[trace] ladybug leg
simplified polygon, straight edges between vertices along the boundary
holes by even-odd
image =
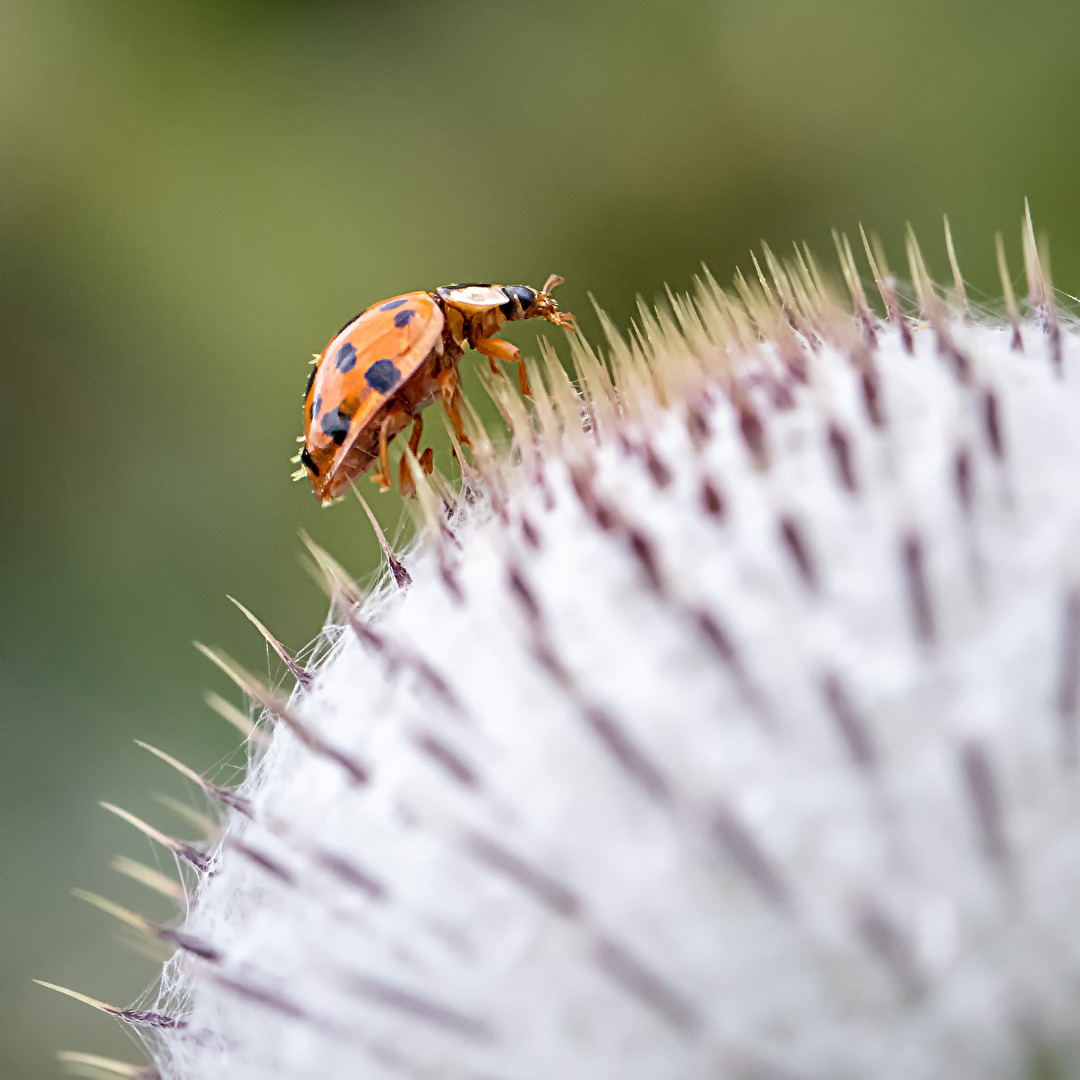
[[[391,490],[392,484],[387,450],[388,442],[387,434],[388,428],[392,425],[395,433],[405,426],[407,414],[402,409],[395,407],[387,412],[380,425],[379,444],[379,452],[380,472],[375,474],[371,478],[372,482],[379,484],[381,493]]]
[[[493,372],[498,370],[493,359],[498,359],[508,363],[517,363],[520,389],[523,395],[531,398],[531,391],[529,387],[525,366],[519,349],[511,343],[498,338],[478,338],[472,343],[475,349],[490,359]]]
[[[390,472],[388,458],[386,432],[390,420],[389,413],[383,420],[380,427],[379,448],[380,471],[371,477],[371,481],[378,484],[381,493],[391,490]]]
[[[406,496],[415,495],[415,487],[409,467],[407,458],[403,455],[399,464],[399,488],[402,495]],[[417,415],[414,420],[408,446],[412,454],[417,456],[423,429],[423,419],[421,415]],[[430,461],[431,455],[425,453],[424,457]],[[429,473],[433,470],[429,467],[424,470]],[[425,462],[421,459],[422,468]]]
[[[471,442],[464,430],[458,405],[460,390],[457,370],[453,367],[449,367],[437,373],[437,380],[443,405],[458,440],[463,446],[471,446]]]
[[[418,455],[419,445],[421,440],[423,428],[423,419],[422,415],[417,415],[414,420],[409,442],[409,449],[414,455]]]

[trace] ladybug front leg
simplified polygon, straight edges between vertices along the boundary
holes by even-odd
[[[519,349],[511,343],[499,338],[479,338],[472,342],[474,348],[490,360],[498,359],[508,363],[517,363],[518,367],[520,389],[523,395],[531,398],[531,393],[522,356]],[[492,362],[492,370],[497,372],[496,366]]]

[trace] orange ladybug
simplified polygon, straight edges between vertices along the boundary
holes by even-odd
[[[495,359],[518,364],[521,391],[530,394],[521,354],[514,345],[495,336],[504,322],[538,317],[576,331],[574,316],[559,311],[549,293],[563,280],[552,274],[539,292],[523,285],[451,284],[432,292],[416,291],[376,303],[354,318],[334,337],[319,356],[305,391],[301,461],[315,492],[325,506],[378,460],[380,469],[372,478],[385,492],[391,485],[386,445],[411,422],[410,450],[418,452],[423,425],[421,412],[438,394],[459,440],[467,444],[457,404],[460,391],[458,365],[467,344],[488,357],[493,371],[498,371]],[[412,489],[405,459],[401,460],[400,483],[403,490]],[[432,452],[430,448],[419,458],[426,471],[432,471]]]

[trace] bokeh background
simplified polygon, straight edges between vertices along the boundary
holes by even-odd
[[[58,1047],[134,1057],[128,1036],[109,1020],[29,984],[34,975],[127,1005],[154,976],[154,963],[127,948],[107,918],[69,896],[69,886],[83,886],[160,917],[167,908],[108,868],[118,851],[168,868],[168,860],[95,804],[109,798],[179,833],[192,829],[154,793],[197,801],[131,741],[137,735],[227,779],[237,738],[202,702],[206,687],[239,698],[190,645],[198,637],[277,679],[260,641],[225,597],[237,595],[296,650],[317,635],[326,602],[299,563],[303,527],[361,578],[379,565],[370,530],[354,500],[320,511],[306,486],[288,481],[308,360],[354,311],[390,294],[460,280],[540,282],[555,269],[568,279],[559,299],[593,332],[589,291],[623,324],[632,316],[635,297],[688,286],[703,259],[723,281],[762,237],[778,250],[803,238],[828,257],[831,227],[876,229],[899,264],[906,221],[914,223],[937,275],[947,274],[939,220],[949,213],[962,264],[975,292],[997,293],[992,234],[1002,228],[1017,271],[1023,197],[1050,238],[1057,286],[1080,290],[1080,48],[1080,4],[1069,2],[798,0],[555,0],[458,4],[276,0],[1,0],[0,5],[0,236],[3,461],[0,743],[0,1077],[53,1078]],[[375,500],[391,534],[408,518],[396,495]],[[531,327],[514,327],[509,336],[527,346]]]

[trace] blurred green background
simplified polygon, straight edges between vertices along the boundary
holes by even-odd
[[[1070,2],[798,0],[442,3],[2,0],[0,50],[3,499],[3,706],[0,718],[0,1077],[55,1077],[58,1047],[134,1057],[128,1036],[109,1020],[29,984],[34,975],[127,1005],[155,974],[151,962],[124,948],[108,919],[68,895],[77,884],[161,917],[167,907],[108,869],[114,852],[167,866],[169,861],[95,804],[109,798],[175,831],[186,826],[153,792],[197,801],[130,741],[139,736],[226,778],[235,734],[201,702],[205,687],[239,698],[190,645],[194,637],[223,647],[255,670],[278,672],[225,593],[239,597],[296,650],[318,634],[325,601],[298,562],[303,527],[361,577],[379,565],[369,529],[354,501],[322,512],[305,485],[288,482],[308,360],[354,311],[394,293],[460,280],[540,282],[552,270],[568,279],[559,300],[593,332],[589,291],[622,323],[632,315],[634,297],[687,286],[703,259],[723,281],[761,237],[780,250],[801,238],[829,257],[829,227],[877,229],[898,264],[907,219],[920,231],[933,271],[947,273],[939,219],[949,213],[963,267],[976,289],[997,293],[992,234],[1002,228],[1018,271],[1018,223],[1025,194],[1051,240],[1056,284],[1074,294],[1080,287],[1080,138],[1080,5]],[[396,495],[375,500],[391,533],[404,517]],[[527,345],[529,326],[508,335]]]

